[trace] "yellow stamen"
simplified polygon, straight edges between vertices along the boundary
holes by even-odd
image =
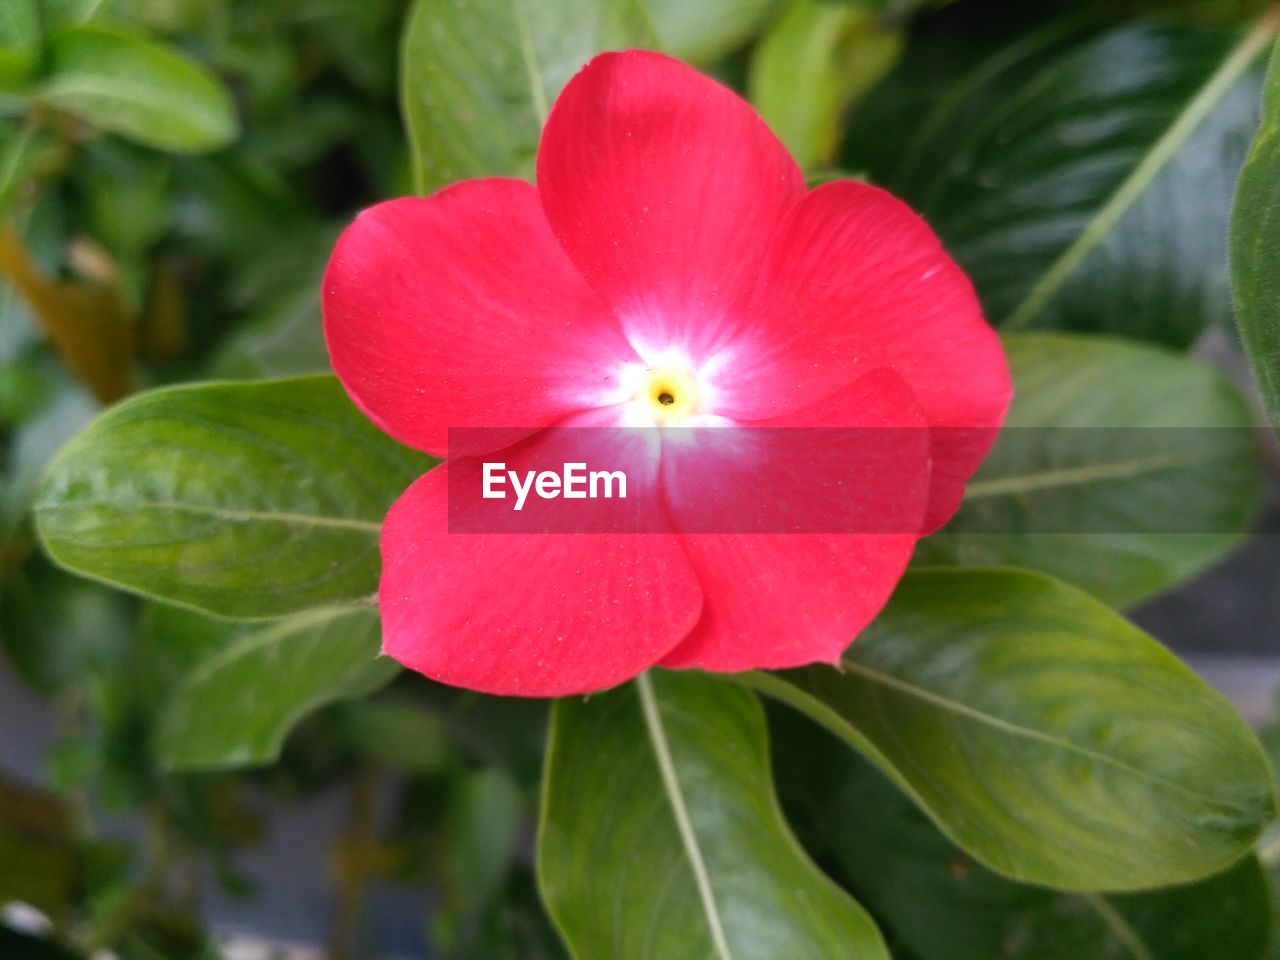
[[[645,400],[656,423],[668,424],[682,419],[698,411],[699,393],[697,381],[691,373],[677,368],[655,368],[649,370],[639,397]]]

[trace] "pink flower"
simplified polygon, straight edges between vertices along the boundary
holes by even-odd
[[[894,489],[931,531],[951,517],[1003,418],[1011,394],[1007,364],[967,279],[919,216],[879,188],[842,180],[807,191],[800,169],[751,108],[732,92],[668,56],[634,51],[597,56],[568,83],[547,120],[537,155],[537,186],[508,178],[464,181],[428,197],[389,201],[362,213],[337,243],[324,284],[325,331],[333,366],[355,404],[393,438],[439,456],[483,455],[500,445],[507,468],[555,459],[555,425],[900,427],[924,439],[881,478],[876,497]],[[385,651],[405,665],[442,682],[498,694],[557,696],[611,687],[654,665],[730,671],[832,661],[880,611],[908,562],[922,526],[878,532],[789,533],[691,532],[680,489],[691,449],[645,460],[620,441],[616,453],[667,499],[651,518],[663,532],[643,534],[449,533],[449,463],[427,472],[393,506],[383,525],[381,599]],[[450,428],[517,428],[483,450],[483,430],[449,437]]]

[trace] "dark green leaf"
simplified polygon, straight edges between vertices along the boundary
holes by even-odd
[[[693,674],[656,673],[620,689],[582,700],[563,700],[556,703],[546,769],[538,861],[540,882],[548,908],[575,956],[583,960],[691,957],[786,960],[889,960],[871,919],[807,859],[783,821],[773,792],[763,711],[754,696],[725,682]]]
[[[839,867],[854,890],[887,922],[920,960],[1095,960],[1206,960],[1262,960],[1270,932],[1270,894],[1257,858],[1248,856],[1226,872],[1194,884],[1135,894],[1074,894],[1018,884],[989,871],[955,848],[906,798],[859,756],[792,715],[780,716],[775,751],[788,807]]]
[[[998,54],[955,83],[925,123],[888,184],[921,209],[974,280],[990,319],[1011,329],[1029,326],[1119,333],[1185,347],[1208,323],[1226,320],[1229,310],[1225,236],[1233,181],[1256,116],[1258,74],[1250,69],[1272,26],[1266,24],[1243,39],[1228,31],[1133,26],[1117,29],[1047,58],[1044,43],[1027,42]]]
[[[171,48],[130,33],[98,27],[72,27],[56,33],[48,44],[47,78],[36,93],[43,102],[73,114],[100,129],[119,134],[144,145],[176,152],[199,152],[220,148],[235,139],[239,131],[232,98],[221,82],[203,66]]]
[[[312,611],[266,624],[248,624],[210,620],[192,612],[172,609],[161,612],[162,622],[153,625],[159,643],[181,650],[185,645],[197,657],[192,669],[171,693],[171,702],[161,721],[155,749],[160,762],[171,769],[206,769],[267,764],[277,757],[288,733],[304,716],[328,702],[365,695],[388,683],[399,669],[393,661],[379,656],[379,625],[375,609]]]
[[[259,383],[190,385],[145,393],[111,409],[79,435],[54,459],[35,506],[38,530],[53,558],[71,570],[160,599],[232,617],[271,617],[314,607],[367,601],[378,585],[378,529],[388,507],[432,461],[401,447],[380,433],[350,404],[335,378],[322,376]]]
[[[1276,45],[1266,83],[1263,120],[1238,183],[1231,221],[1231,265],[1240,334],[1260,383],[1272,424],[1280,425],[1280,251],[1280,45]]]
[[[1016,389],[1004,432],[968,488],[964,505],[942,532],[921,542],[918,563],[1029,567],[1051,573],[1115,605],[1130,604],[1202,570],[1240,542],[1260,507],[1260,473],[1251,413],[1235,389],[1214,369],[1159,348],[1105,338],[1030,333],[1004,339]]]
[[[530,174],[541,128],[551,102],[574,73],[595,54],[603,50],[657,46],[641,0],[551,0],[537,4],[507,0],[417,0],[405,31],[402,56],[402,105],[412,145],[418,190],[425,193],[462,178],[500,175],[517,176]]]
[[[1221,870],[1243,855],[1276,811],[1270,769],[1259,743],[1228,702],[1148,636],[1088,596],[1042,575],[1019,571],[937,570],[909,574],[881,618],[849,648],[838,671],[826,666],[748,678],[758,687],[805,712],[868,754],[967,854],[1015,879],[1071,890],[1126,890],[1189,882]]]

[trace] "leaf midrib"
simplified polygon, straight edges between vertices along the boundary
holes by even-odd
[[[526,70],[533,105],[538,115],[540,125],[545,123],[549,113],[549,108],[542,79],[543,73],[539,63],[525,0],[511,0],[513,6],[518,29],[521,54]]]
[[[678,775],[649,675],[643,672],[636,678],[635,682],[646,727],[685,853],[690,865],[718,960],[733,960],[711,884],[710,877],[684,798]]]
[[[1211,451],[1199,451],[1193,454],[1157,456],[1028,473],[973,481],[967,486],[965,499],[970,500],[1009,495],[1039,490],[1081,485],[1113,479],[1127,479],[1176,467],[1196,465],[1211,462],[1218,454]]]
[[[1163,133],[1151,146],[1130,173],[1111,194],[1080,233],[1054,261],[1000,327],[1004,331],[1023,329],[1029,325],[1089,255],[1106,237],[1230,90],[1280,28],[1280,6],[1272,8],[1235,46]]]
[[[102,509],[125,510],[136,512],[158,511],[190,514],[231,521],[251,521],[283,523],[287,525],[355,530],[377,534],[382,526],[378,522],[359,519],[276,511],[245,510],[171,501],[150,500],[143,502],[108,501],[78,501],[66,503],[37,504],[32,511],[37,515],[68,511],[82,511]]]
[[[1033,740],[1129,774],[1137,778],[1202,803],[1226,806],[1242,814],[1244,809],[1222,798],[1198,792],[1176,782],[1141,769],[1109,755],[1095,751],[1069,740],[989,714],[963,703],[849,659],[841,660],[841,668],[846,671],[857,673],[868,679],[967,719],[999,730],[1012,736]]]
[[[1081,899],[1093,909],[1129,953],[1133,960],[1155,960],[1155,957],[1138,932],[1103,895],[1093,894],[1081,894]]]

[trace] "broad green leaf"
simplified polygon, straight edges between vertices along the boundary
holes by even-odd
[[[1074,960],[1101,958],[1126,960],[1263,960],[1271,925],[1270,893],[1257,857],[1247,856],[1227,871],[1196,883],[1133,894],[1075,894],[1015,883],[976,864],[938,832],[935,826],[880,774],[843,745],[790,714],[777,717],[775,754],[786,808],[829,861],[834,861],[853,890],[878,913],[919,960]]]
[[[805,170],[832,164],[845,112],[893,66],[902,48],[901,29],[885,25],[876,11],[860,4],[831,3],[826,0],[802,0],[792,5],[755,46],[751,60],[748,87],[752,103]]]
[[[1189,882],[1222,870],[1243,855],[1276,811],[1270,769],[1260,744],[1228,702],[1146,634],[1085,594],[1036,573],[1007,570],[936,570],[910,573],[879,620],[849,648],[838,671],[825,666],[747,678],[758,687],[803,711],[868,754],[969,856],[1014,879],[1068,890],[1127,890]]]
[[[1251,412],[1234,387],[1212,368],[1161,348],[1106,338],[1056,334],[1024,334],[1004,338],[1016,390],[1004,431],[968,488],[962,508],[942,532],[921,542],[917,563],[1028,567],[1051,573],[1115,605],[1130,604],[1201,571],[1242,540],[1260,506],[1260,472]]]
[[[229,617],[273,617],[314,607],[366,602],[377,588],[379,525],[389,506],[433,461],[387,439],[351,405],[334,377],[322,376],[264,382],[195,384],[148,392],[114,407],[78,435],[52,462],[34,507],[38,530],[51,557],[70,570],[147,595]]]
[[[1225,243],[1232,185],[1256,118],[1259,72],[1250,69],[1275,24],[1271,19],[1242,38],[1233,31],[1130,25],[1063,48],[1061,36],[1034,36],[994,55],[958,81],[920,126],[912,148],[887,171],[887,185],[921,209],[974,280],[990,319],[1007,329],[1033,327],[1112,332],[1184,347],[1208,324],[1229,319],[1229,283]]]
[[[403,111],[413,150],[417,188],[424,194],[452,181],[471,177],[530,175],[543,121],[556,95],[575,72],[599,51],[658,45],[640,0],[549,0],[533,4],[522,0],[418,0],[410,15],[403,38],[401,90]]]
[[[1272,423],[1280,427],[1280,45],[1276,45],[1266,83],[1262,125],[1254,141],[1238,183],[1231,220],[1231,262],[1237,317],[1242,340],[1255,370]]]
[[[152,628],[159,644],[179,649],[186,645],[203,655],[172,693],[169,706],[162,716],[155,746],[159,762],[172,769],[207,769],[267,764],[277,758],[288,732],[307,714],[332,701],[366,695],[389,682],[399,669],[394,662],[379,655],[380,631],[375,609],[332,609],[311,611],[269,623],[248,624],[213,620],[171,607]]]
[[[694,3],[687,0],[642,0],[662,48],[683,59],[697,63],[710,63],[742,46],[766,20],[784,5],[785,0],[700,0]]]
[[[867,914],[807,859],[782,818],[773,789],[763,711],[755,696],[726,682],[695,674],[657,673],[588,700],[566,699],[555,704],[545,777],[538,856],[539,880],[548,909],[575,957],[616,959],[702,957],[720,960],[888,960],[888,953]]]
[[[238,137],[239,129],[232,98],[219,79],[202,65],[169,47],[127,32],[99,27],[72,27],[58,32],[49,40],[46,78],[35,94],[42,102],[75,115],[97,128],[127,137],[143,145],[174,152],[201,152],[223,147]]]
[[[29,78],[39,63],[40,53],[40,22],[35,0],[6,0],[0,7],[0,89],[20,85]]]

